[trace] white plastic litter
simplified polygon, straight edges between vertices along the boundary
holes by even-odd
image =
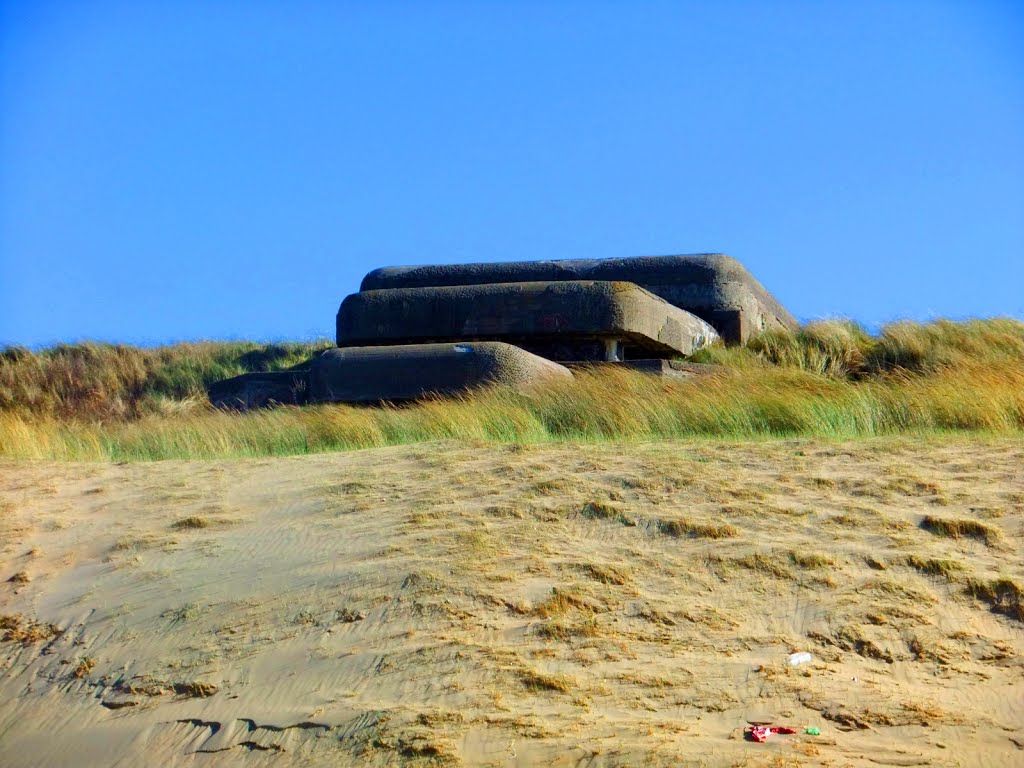
[[[790,666],[797,666],[801,664],[808,663],[813,660],[813,656],[807,652],[799,652],[791,654],[788,658],[788,662]]]

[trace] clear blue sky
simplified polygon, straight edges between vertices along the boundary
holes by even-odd
[[[899,318],[1024,315],[1024,1],[758,2],[260,2],[0,0],[0,341],[33,345],[86,338],[141,343],[204,338],[281,339],[331,335],[338,303],[371,267],[417,263],[594,257],[720,251],[737,257],[802,320],[843,315],[873,324]]]

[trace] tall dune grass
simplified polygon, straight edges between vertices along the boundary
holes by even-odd
[[[126,378],[141,395],[132,409],[101,408],[102,417],[66,411],[68,400],[43,393],[30,402],[0,403],[0,456],[19,458],[136,460],[282,455],[393,445],[443,439],[506,442],[637,440],[692,437],[824,436],[846,437],[970,430],[999,435],[1024,435],[1024,324],[1010,319],[961,323],[897,324],[872,337],[851,323],[825,323],[810,325],[793,334],[766,334],[744,349],[715,348],[702,354],[702,359],[722,365],[717,373],[678,382],[622,370],[595,370],[527,394],[497,386],[446,399],[430,399],[404,406],[359,407],[340,405],[276,409],[244,414],[217,412],[198,399],[192,382],[203,380],[204,372],[185,377],[186,385],[174,384],[184,395],[176,400],[146,378]],[[112,385],[106,395],[111,402],[133,402]],[[158,396],[178,405],[173,408],[151,406]],[[197,371],[213,370],[209,361],[195,366]],[[176,371],[186,364],[171,354]],[[100,373],[90,372],[94,380],[111,380]],[[112,357],[120,365],[121,352]]]
[[[831,377],[861,379],[895,372],[932,373],[953,367],[1014,366],[1024,363],[1024,323],[1016,319],[998,318],[958,322],[940,320],[930,323],[898,322],[883,327],[879,335],[873,337],[861,326],[851,321],[833,320],[809,323],[795,332],[771,331],[757,336],[744,348],[713,347],[698,353],[698,360],[740,367],[767,364],[812,372]]]
[[[0,412],[81,421],[136,419],[147,415],[176,412],[194,400],[205,400],[207,389],[213,382],[248,372],[286,369],[303,363],[316,353],[332,345],[325,340],[308,343],[259,344],[252,342],[212,342],[184,343],[151,348],[96,343],[62,344],[34,353],[22,347],[8,347],[0,351]]]

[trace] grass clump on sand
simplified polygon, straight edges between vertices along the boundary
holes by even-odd
[[[53,624],[42,624],[18,614],[11,615],[1,614],[0,619],[0,641],[7,642],[14,642],[26,646],[58,637],[63,634],[63,630]]]
[[[629,571],[608,564],[586,563],[580,566],[581,570],[590,578],[598,582],[606,585],[623,586],[631,582]]]
[[[612,521],[617,522],[625,526],[631,527],[635,525],[634,521],[626,516],[620,509],[610,504],[599,501],[592,501],[584,504],[580,510],[580,514],[584,517],[591,520]]]
[[[564,693],[572,692],[576,687],[575,680],[565,675],[552,675],[529,669],[521,669],[518,674],[520,680],[524,686],[533,691],[546,691]]]
[[[496,386],[445,399],[431,398],[403,406],[360,407],[343,405],[283,408],[242,414],[213,411],[205,401],[205,387],[216,380],[248,370],[293,367],[327,345],[187,344],[148,350],[102,345],[65,345],[35,353],[9,348],[0,354],[0,456],[19,458],[140,460],[288,455],[451,439],[489,442],[628,441],[701,437],[750,438],[765,436],[848,437],[957,431],[1020,435],[1024,428],[1024,322],[1004,320],[894,324],[873,337],[849,322],[813,323],[794,333],[771,332],[756,338],[745,348],[714,347],[700,352],[696,359],[722,365],[722,373],[675,381],[624,370],[594,369],[527,394]],[[535,490],[544,496],[559,490],[554,483]]]
[[[592,617],[576,622],[570,622],[558,620],[538,625],[536,632],[540,636],[552,640],[567,642],[577,637],[595,637],[598,633],[596,619]]]
[[[784,555],[775,551],[768,552],[756,552],[731,560],[734,564],[746,569],[752,571],[782,579],[793,580],[795,576],[789,565],[791,559],[788,553]]]
[[[988,604],[993,612],[999,613],[1024,623],[1024,588],[1012,579],[1004,577],[990,580],[969,580],[967,586],[968,594]]]
[[[1000,532],[996,529],[979,521],[971,520],[944,518],[926,515],[921,522],[921,528],[934,534],[954,539],[965,537],[974,538],[990,546],[995,546],[1001,543],[1002,539]]]
[[[172,528],[179,530],[200,529],[208,527],[210,524],[208,520],[204,518],[196,516],[190,516],[176,521],[172,524]]]
[[[536,616],[542,618],[559,618],[567,615],[574,611],[578,611],[591,616],[593,611],[587,602],[577,590],[553,588],[549,596],[534,606],[532,613]]]
[[[930,576],[943,577],[952,581],[959,574],[966,570],[965,565],[958,561],[946,558],[926,558],[915,555],[908,555],[903,562],[920,572]]]
[[[792,564],[804,569],[821,569],[834,568],[836,564],[835,560],[829,556],[820,553],[789,551],[789,559]]]
[[[739,532],[733,525],[725,524],[699,523],[684,519],[678,520],[658,520],[657,529],[663,534],[677,538],[685,537],[698,538],[718,539],[736,537]]]

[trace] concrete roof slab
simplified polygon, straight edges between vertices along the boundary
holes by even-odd
[[[679,308],[695,314],[716,326],[727,340],[745,342],[749,336],[761,330],[776,328],[796,328],[797,320],[735,259],[723,254],[691,254],[606,259],[534,261],[398,267],[387,267],[370,271],[363,280],[361,290],[372,290],[517,282],[597,280],[604,281],[628,281],[641,286]]]
[[[337,344],[342,347],[375,344],[401,344],[467,340],[496,340],[534,344],[542,340],[595,338],[616,339],[656,357],[687,355],[718,338],[714,328],[699,318],[668,303],[632,283],[620,281],[562,281],[428,287],[364,291],[345,298],[337,315]]]

